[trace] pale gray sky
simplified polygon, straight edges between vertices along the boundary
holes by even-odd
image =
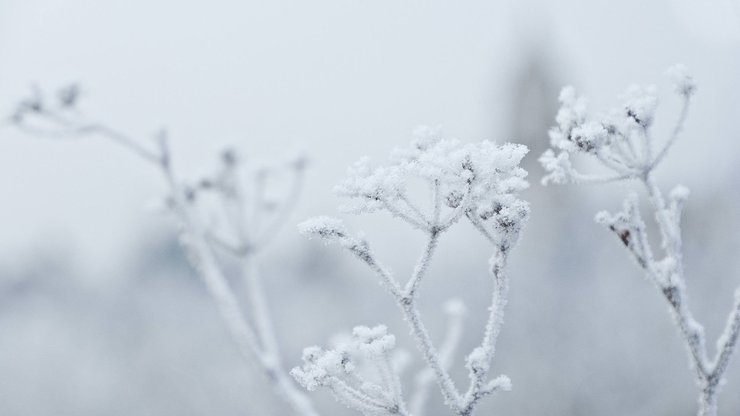
[[[218,0],[209,2],[65,0],[1,0],[0,5],[0,110],[7,113],[33,82],[48,89],[69,81],[81,81],[87,94],[82,106],[88,113],[144,140],[161,126],[168,126],[182,171],[192,174],[208,164],[213,151],[230,142],[248,154],[274,156],[292,147],[305,149],[315,162],[309,174],[309,186],[300,210],[303,216],[332,209],[329,189],[341,176],[347,164],[365,154],[382,156],[390,145],[405,142],[415,124],[444,124],[446,133],[465,139],[517,140],[500,136],[506,131],[508,82],[517,68],[520,51],[531,41],[543,44],[559,74],[589,95],[596,106],[609,106],[630,82],[665,84],[661,73],[674,62],[687,63],[701,86],[687,129],[687,139],[678,145],[671,167],[712,177],[709,166],[725,178],[737,162],[740,73],[740,20],[730,0],[630,1],[498,2],[303,0],[256,2]],[[111,144],[92,139],[61,143],[32,139],[4,126],[0,131],[0,258],[4,264],[40,249],[63,250],[92,269],[116,267],[122,260],[120,253],[144,235],[147,227],[159,222],[142,208],[161,191],[156,172]],[[697,154],[697,141],[721,141],[727,149],[716,158]],[[681,176],[688,186],[700,184],[688,174]],[[670,121],[672,103],[667,102],[665,113]],[[534,182],[542,174],[532,171]]]

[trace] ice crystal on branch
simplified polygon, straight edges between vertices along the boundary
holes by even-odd
[[[518,197],[518,193],[527,187],[526,172],[519,165],[527,150],[524,146],[512,144],[497,145],[488,141],[472,144],[463,144],[455,139],[442,139],[438,129],[416,128],[415,137],[410,146],[394,149],[387,164],[374,167],[366,157],[349,167],[347,178],[334,190],[337,194],[350,200],[342,209],[354,213],[385,211],[425,233],[428,240],[417,264],[408,280],[403,284],[375,258],[366,241],[350,236],[341,221],[326,217],[310,219],[299,226],[301,231],[338,244],[351,252],[375,273],[394,298],[410,328],[427,367],[416,377],[416,390],[409,406],[415,414],[422,413],[430,382],[436,380],[445,403],[459,416],[470,416],[481,399],[499,390],[509,390],[510,380],[504,376],[488,380],[497,338],[502,324],[508,289],[508,279],[504,272],[507,257],[529,215],[529,204]],[[446,307],[450,320],[447,336],[439,349],[435,347],[416,307],[418,289],[429,268],[441,234],[465,218],[494,247],[489,269],[493,285],[488,319],[481,344],[469,354],[470,386],[465,392],[459,391],[447,373],[460,337],[464,305],[454,302]],[[346,386],[327,376],[327,369],[315,367],[316,360],[308,360],[303,368],[294,369],[294,376],[309,389],[322,382],[333,390],[340,401],[366,414],[407,414],[398,386],[390,394],[376,385],[368,385],[348,394],[341,393]],[[354,332],[355,347],[367,356],[385,356],[395,343],[395,339],[387,334],[384,326],[372,328],[357,327]],[[429,199],[418,201],[411,197],[410,187],[420,183],[428,186]],[[385,380],[398,378],[386,374]]]

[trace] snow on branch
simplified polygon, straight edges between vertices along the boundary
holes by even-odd
[[[448,318],[448,323],[445,335],[439,349],[440,363],[445,370],[449,370],[454,356],[461,341],[464,319],[467,312],[464,304],[460,299],[454,298],[446,302],[444,306],[444,311]],[[429,390],[435,379],[433,371],[426,367],[415,376],[415,390],[413,395],[410,400],[409,407],[413,415],[422,415],[429,397]]]
[[[518,198],[518,193],[527,187],[526,172],[519,165],[527,150],[525,146],[510,144],[499,145],[488,141],[472,144],[463,144],[456,140],[441,138],[438,130],[420,126],[415,133],[415,137],[410,146],[394,149],[387,164],[374,167],[368,158],[364,158],[350,167],[345,180],[334,189],[337,194],[350,200],[339,209],[356,214],[384,211],[426,234],[427,240],[412,274],[403,285],[375,257],[364,238],[352,237],[340,220],[327,217],[318,217],[302,223],[299,228],[303,233],[320,237],[327,242],[333,242],[353,253],[379,277],[396,301],[409,325],[428,370],[439,386],[444,402],[459,416],[471,415],[480,399],[496,391],[510,389],[509,378],[502,376],[489,380],[490,369],[506,303],[508,283],[504,270],[509,251],[516,243],[529,214],[529,203]],[[466,218],[493,247],[491,270],[493,285],[491,306],[481,345],[470,353],[467,361],[472,380],[465,393],[460,393],[448,373],[450,357],[456,347],[459,330],[457,323],[452,326],[447,340],[439,350],[435,347],[416,306],[418,291],[436,254],[439,239],[443,233]],[[419,201],[411,197],[409,191],[410,183],[425,183],[429,191],[429,198]],[[412,405],[415,410],[423,407],[426,374],[417,379],[419,386]],[[304,373],[294,372],[301,380]],[[460,307],[451,309],[456,313],[460,311]],[[350,406],[362,411],[359,406]]]
[[[646,227],[638,209],[638,197],[633,193],[625,201],[623,210],[617,214],[599,213],[595,220],[613,232],[648,278],[658,289],[669,306],[670,312],[687,348],[699,389],[699,416],[716,416],[718,391],[740,332],[740,313],[739,288],[724,331],[717,341],[717,352],[714,360],[709,360],[703,327],[694,318],[688,306],[683,264],[681,218],[683,207],[689,193],[688,189],[678,184],[665,199],[652,176],[653,171],[664,158],[677,139],[687,117],[690,99],[696,91],[696,85],[685,66],[677,65],[668,70],[675,91],[683,103],[678,119],[668,138],[658,148],[650,133],[658,101],[656,87],[630,87],[623,96],[623,105],[599,117],[589,117],[585,99],[576,95],[572,87],[565,87],[560,96],[561,107],[556,118],[556,125],[549,132],[552,147],[539,159],[548,174],[542,180],[543,184],[588,183],[601,183],[629,179],[638,180],[644,187],[660,233],[662,258],[656,257],[650,244]],[[584,174],[574,168],[571,162],[574,155],[582,155],[596,160],[608,174]]]

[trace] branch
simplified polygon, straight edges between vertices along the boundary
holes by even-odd
[[[490,260],[490,267],[489,271],[493,280],[494,287],[492,293],[491,303],[489,307],[489,316],[486,324],[483,338],[479,347],[475,348],[468,358],[468,366],[471,381],[462,403],[462,414],[466,415],[471,414],[474,407],[480,399],[496,390],[498,383],[485,385],[495,351],[496,342],[503,322],[504,309],[507,303],[509,285],[508,278],[504,272],[506,265],[508,252],[500,245]],[[505,389],[510,389],[510,382],[507,377],[501,375],[501,386]]]
[[[391,215],[399,218],[405,221],[414,227],[423,230],[428,231],[431,227],[428,221],[414,218],[413,216],[403,211],[401,208],[394,205],[386,199],[382,199],[381,202],[386,209],[391,213]]]
[[[727,322],[724,330],[717,342],[717,354],[710,366],[711,370],[711,376],[718,384],[727,367],[738,340],[740,333],[740,287],[735,291],[735,299],[733,307],[728,316]]]
[[[386,389],[392,396],[398,414],[407,414],[407,412],[403,396],[402,391],[400,378],[396,372],[394,372],[389,353],[385,351],[377,362],[381,376]]]
[[[417,206],[404,194],[399,197],[416,217],[416,219],[423,223],[429,224],[430,222]]]
[[[648,167],[648,170],[652,170],[661,162],[675,142],[676,142],[680,134],[683,130],[688,114],[691,98],[691,94],[683,94],[684,99],[679,116],[668,140],[652,161]]]
[[[305,416],[318,416],[305,394],[296,389],[295,385],[287,378],[281,366],[275,343],[267,316],[263,297],[257,284],[253,285],[258,300],[255,304],[257,329],[253,328],[244,317],[238,301],[220,268],[211,247],[211,243],[228,251],[238,253],[242,251],[239,247],[235,247],[199,222],[188,195],[190,191],[176,180],[172,169],[171,158],[165,134],[161,133],[158,139],[159,153],[150,151],[128,136],[102,124],[71,121],[55,113],[40,109],[34,113],[63,128],[62,134],[78,135],[97,134],[107,138],[121,145],[137,156],[159,168],[171,193],[171,208],[182,228],[182,240],[190,262],[204,282],[241,354],[249,360],[254,359],[259,363],[279,397],[290,405],[296,413]],[[251,276],[256,276],[256,270],[249,270]],[[18,128],[29,127],[19,122]]]
[[[632,173],[627,174],[615,175],[606,175],[602,176],[594,175],[588,175],[582,174],[576,171],[573,171],[570,178],[572,183],[578,185],[597,185],[623,181],[625,180],[632,179],[635,177]]]
[[[648,193],[649,199],[654,210],[656,219],[663,241],[663,247],[667,255],[672,261],[672,269],[666,271],[666,282],[662,288],[662,292],[672,308],[672,314],[686,342],[692,358],[692,362],[698,374],[699,379],[703,381],[709,374],[707,367],[708,363],[703,327],[694,319],[686,303],[683,274],[680,229],[673,219],[659,189],[647,170],[642,179]]]
[[[432,257],[437,246],[439,238],[440,232],[436,231],[432,231],[429,235],[429,238],[422,255],[414,269],[413,273],[406,285],[403,292],[403,296],[410,298],[414,297],[420,281],[425,275]]]
[[[428,332],[421,319],[420,313],[416,307],[415,302],[413,298],[404,298],[399,303],[405,318],[410,327],[425,361],[435,376],[443,397],[445,403],[457,412],[460,407],[461,401],[461,397],[448,373],[442,363],[439,354],[433,344]]]
[[[436,224],[440,224],[440,219],[442,204],[441,185],[439,179],[434,179],[432,182],[432,197],[433,207],[432,222]]]
[[[439,350],[440,361],[443,367],[448,370],[462,337],[463,321],[465,314],[465,308],[463,303],[457,299],[452,299],[445,304],[445,312],[448,316],[448,323],[446,333]],[[425,368],[416,376],[415,381],[416,389],[410,401],[410,407],[412,415],[422,415],[429,395],[429,388],[435,379],[434,374],[430,368]]]
[[[288,218],[293,211],[299,199],[303,185],[304,173],[302,166],[294,166],[290,190],[288,192],[288,196],[280,205],[277,213],[273,219],[263,230],[257,238],[256,246],[263,247],[269,244],[277,233],[285,224]]]
[[[441,362],[440,356],[435,348],[427,330],[423,323],[415,303],[416,299],[416,289],[419,282],[425,275],[437,244],[438,233],[431,231],[429,240],[420,259],[415,267],[413,275],[402,292],[395,294],[396,300],[403,313],[405,319],[409,325],[426,362],[434,374],[440,387],[445,403],[454,409],[459,408],[460,396],[452,380]],[[388,281],[389,273],[382,268],[373,266],[375,262],[364,261],[379,274],[382,279]]]
[[[386,404],[376,400],[365,394],[355,389],[337,377],[332,377],[329,386],[336,399],[347,406],[367,415],[388,414],[392,414],[391,409]]]
[[[299,231],[303,234],[310,236],[317,236],[322,239],[327,243],[336,243],[341,247],[347,250],[366,265],[381,278],[382,283],[397,300],[403,297],[402,289],[399,283],[387,269],[375,259],[374,255],[370,249],[369,245],[366,241],[350,236],[342,221],[336,218],[321,216],[308,219],[298,225]]]
[[[600,212],[596,217],[596,221],[605,226],[617,236],[628,251],[638,266],[645,271],[645,276],[659,288],[663,287],[665,283],[665,273],[660,272],[656,266],[653,253],[648,238],[645,224],[640,214],[637,204],[637,195],[631,194],[624,202],[623,211],[614,216],[609,215],[607,212]]]
[[[480,218],[471,210],[466,211],[466,216],[473,226],[493,245],[497,245],[497,241],[489,231],[485,227]]]

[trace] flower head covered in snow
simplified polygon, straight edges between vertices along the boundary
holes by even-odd
[[[561,107],[556,117],[556,124],[549,132],[551,148],[540,157],[540,162],[548,173],[542,180],[543,184],[554,183],[602,183],[637,177],[646,171],[651,170],[660,162],[674,142],[683,125],[687,112],[689,100],[697,88],[683,65],[676,65],[669,70],[668,74],[674,85],[674,90],[683,100],[683,107],[677,124],[668,140],[658,150],[650,134],[658,104],[657,88],[653,86],[644,87],[632,86],[621,96],[622,105],[601,116],[593,117],[588,115],[586,99],[577,96],[573,87],[565,87],[560,94]],[[612,173],[602,176],[581,174],[572,165],[571,156],[579,153],[591,156]]]
[[[291,371],[291,375],[309,391],[314,391],[319,387],[330,383],[330,377],[339,377],[345,374],[349,374],[354,368],[346,351],[338,350],[325,350],[317,346],[304,348],[302,359],[304,363],[303,367],[299,368],[295,368]]]
[[[338,401],[365,414],[407,414],[401,399],[400,381],[391,363],[390,354],[395,346],[395,337],[387,333],[387,329],[383,324],[372,328],[361,326],[354,327],[352,338],[332,349],[326,350],[316,346],[304,349],[303,357],[304,365],[293,369],[290,374],[310,392],[322,387],[328,388]],[[370,380],[363,372],[360,363],[373,365],[376,374],[380,374],[380,381]]]
[[[353,213],[372,212],[384,209],[420,229],[446,228],[463,215],[475,215],[482,221],[502,217],[499,225],[521,220],[527,216],[527,203],[516,198],[515,194],[529,186],[525,179],[527,173],[519,165],[527,150],[525,146],[513,144],[498,145],[488,141],[472,144],[462,144],[457,140],[440,138],[439,130],[422,126],[416,129],[415,138],[409,147],[398,148],[393,151],[388,165],[372,167],[368,158],[361,159],[348,169],[348,178],[334,189],[336,193],[352,201],[341,208],[345,211]],[[436,205],[430,209],[418,206],[408,195],[409,182],[418,179],[429,184],[434,196]],[[444,210],[449,211],[447,216],[442,216]]]
[[[481,399],[498,391],[507,390],[510,384],[505,376],[488,379],[508,292],[508,278],[504,272],[507,257],[529,215],[529,206],[517,194],[527,187],[526,172],[519,165],[527,150],[525,146],[510,144],[499,145],[486,141],[473,144],[463,144],[457,140],[441,138],[438,129],[419,127],[410,146],[393,150],[386,166],[373,167],[366,157],[349,168],[347,180],[335,188],[336,193],[350,200],[350,204],[343,207],[346,212],[359,213],[385,210],[425,233],[427,238],[422,254],[408,279],[403,283],[379,262],[364,239],[351,236],[340,220],[328,217],[316,217],[298,225],[302,232],[339,245],[351,252],[374,272],[393,296],[410,328],[427,367],[417,377],[417,389],[410,402],[412,414],[421,414],[428,386],[436,379],[444,401],[457,415],[470,415]],[[445,340],[439,349],[435,347],[416,307],[418,288],[428,271],[442,232],[466,218],[494,247],[489,269],[493,284],[488,320],[480,346],[471,353],[470,386],[461,392],[447,372],[462,329],[460,321],[464,308],[455,304],[448,312],[452,317]],[[326,374],[336,374],[336,366],[315,368],[315,360],[307,360],[303,368],[294,369],[293,376],[307,388],[323,385],[329,387],[340,401],[365,414],[407,414],[397,377],[388,361],[388,352],[396,342],[383,326],[373,328],[355,327],[353,349],[355,353],[378,363],[383,385],[363,383],[360,390],[355,390],[341,379]],[[410,188],[420,183],[428,187],[431,195],[427,204],[421,204],[410,197]]]

